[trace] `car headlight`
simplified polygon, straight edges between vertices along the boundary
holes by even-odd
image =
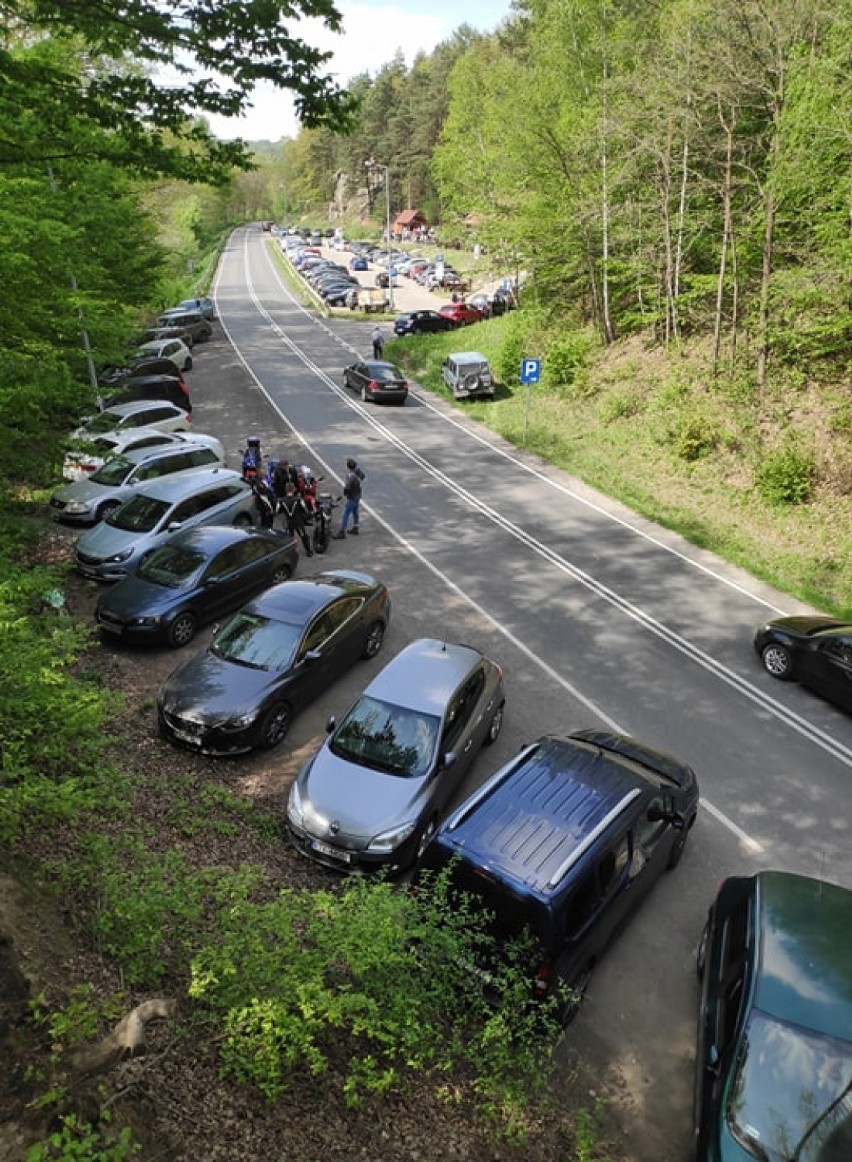
[[[110,556],[104,560],[103,564],[118,563],[127,560],[133,553],[133,548],[128,548],[128,549]]]
[[[136,626],[154,626],[159,625],[162,619],[160,616],[147,616],[143,617],[131,618],[129,624]]]
[[[397,848],[412,835],[418,823],[414,820],[398,826],[374,837],[367,846],[367,851],[377,854],[389,854]]]
[[[93,507],[91,502],[76,500],[72,500],[67,503],[65,510],[66,514],[79,515],[88,512]]]
[[[303,827],[304,812],[301,795],[295,779],[291,786],[288,799],[287,812],[287,819],[294,827]]]
[[[221,729],[225,731],[235,731],[244,729],[252,725],[258,715],[258,710],[253,710],[240,716],[230,718],[221,724]]]

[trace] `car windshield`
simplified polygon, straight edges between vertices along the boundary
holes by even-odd
[[[372,371],[374,380],[378,381],[394,383],[400,381],[402,377],[394,366],[377,364],[379,365],[373,365]]]
[[[233,663],[257,669],[283,671],[291,668],[302,631],[300,626],[268,618],[254,613],[243,611],[235,615],[214,637],[210,649],[215,656]]]
[[[430,769],[439,733],[440,721],[435,717],[364,696],[349,711],[330,743],[332,752],[339,757],[359,764],[402,776],[424,775]]]
[[[84,426],[84,430],[88,433],[95,434],[110,431],[116,428],[120,425],[122,417],[113,412],[108,411],[104,411],[88,420]]]
[[[137,494],[107,518],[107,523],[120,529],[136,532],[150,532],[156,527],[171,507],[168,502]]]
[[[178,588],[192,582],[206,562],[204,554],[174,545],[168,545],[156,551],[139,567],[137,575],[147,581],[172,588]]]
[[[118,485],[124,482],[134,467],[133,462],[119,454],[109,458],[90,478],[97,483],[110,486]]]
[[[852,1157],[852,1043],[793,1026],[755,1010],[747,1024],[728,1101],[727,1116],[731,1132],[749,1153],[762,1162],[835,1162]]]

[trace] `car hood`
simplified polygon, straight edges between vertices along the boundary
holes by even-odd
[[[170,713],[210,726],[247,714],[259,706],[280,679],[280,673],[236,664],[217,657],[207,649],[177,667],[164,682],[159,695],[160,705]]]
[[[54,494],[54,499],[67,503],[72,501],[81,502],[87,502],[99,499],[104,495],[105,490],[123,487],[119,485],[102,485],[87,478],[60,488]]]
[[[305,814],[305,827],[320,838],[331,835],[330,825],[338,825],[333,835],[364,845],[376,835],[414,817],[418,812],[425,781],[424,776],[401,777],[343,760],[334,755],[327,742],[298,777]]]
[[[117,583],[101,596],[97,606],[98,610],[122,619],[163,615],[187,598],[193,591],[194,587],[190,586],[171,588],[155,584],[135,575]]]
[[[842,627],[849,624],[831,617],[815,615],[799,615],[775,619],[769,623],[769,628],[784,631],[803,636],[810,636],[821,631]]]
[[[114,527],[103,521],[77,538],[75,546],[78,552],[99,560],[103,560],[130,547],[143,544],[147,547],[154,538],[154,534],[135,532]]]

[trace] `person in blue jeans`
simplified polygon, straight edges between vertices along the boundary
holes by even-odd
[[[352,523],[352,528],[348,530],[350,535],[359,535],[359,508],[362,492],[362,482],[365,476],[364,472],[358,467],[357,462],[354,458],[348,458],[347,463],[347,473],[344,484],[343,493],[346,500],[342,514],[340,531],[335,535],[335,539],[342,539],[346,537],[350,519]]]

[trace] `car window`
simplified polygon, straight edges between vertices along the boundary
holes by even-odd
[[[218,463],[218,458],[213,449],[206,447],[199,447],[191,450],[188,454],[187,466],[199,467]]]
[[[186,499],[174,507],[173,511],[169,514],[169,523],[171,524],[176,522],[183,523],[196,515],[206,507],[203,502],[205,498],[202,496],[193,496]]]
[[[113,486],[120,485],[130,478],[134,467],[133,463],[119,454],[108,458],[101,467],[91,475],[90,479],[95,482],[106,486]]]
[[[303,640],[302,653],[321,648],[333,631],[330,611],[324,611],[313,620],[307,631]]]
[[[476,707],[485,685],[485,676],[483,668],[479,666],[474,674],[468,679],[454,696],[449,706],[446,717],[443,741],[443,750],[451,750],[458,741]]]
[[[161,407],[148,410],[143,415],[144,422],[149,423],[153,423],[175,418],[178,414],[177,408],[169,407]]]
[[[114,527],[131,532],[143,533],[152,531],[168,511],[168,502],[137,494],[119,508],[107,518],[107,523]]]
[[[125,447],[126,451],[167,444],[172,442],[167,433],[162,433],[158,435],[150,435],[131,440]]]
[[[235,544],[221,551],[210,563],[205,571],[205,579],[222,578],[232,573],[244,563],[244,556],[240,553],[241,545]]]
[[[605,899],[611,892],[620,879],[624,870],[630,861],[631,844],[629,834],[625,834],[616,840],[602,858],[598,866],[599,887],[601,899]]]

